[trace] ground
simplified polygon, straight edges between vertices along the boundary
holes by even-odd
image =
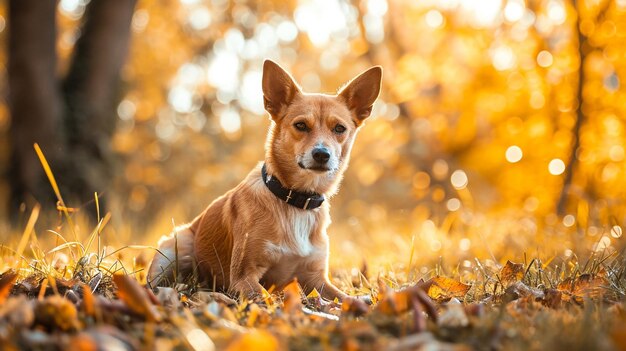
[[[145,286],[145,260],[142,255],[135,256],[125,265],[115,253],[106,255],[98,248],[89,253],[89,248],[100,239],[97,227],[82,243],[69,242],[47,250],[39,248],[35,237],[30,236],[33,259],[23,258],[24,246],[2,249],[3,274],[0,279],[0,343],[4,349],[101,349],[132,350],[136,349],[255,350],[289,349],[294,350],[423,350],[620,350],[626,348],[626,310],[624,306],[624,255],[616,251],[592,252],[588,261],[575,264],[555,260],[545,263],[533,258],[521,263],[476,260],[476,275],[460,277],[452,267],[436,267],[426,280],[417,280],[401,271],[390,271],[373,277],[365,264],[361,270],[333,268],[333,281],[351,294],[368,296],[373,302],[366,312],[356,305],[322,300],[315,292],[305,295],[295,281],[282,292],[271,292],[257,301],[237,300],[222,294],[203,290],[193,279],[180,279],[169,287],[152,289]],[[418,297],[426,298],[433,305],[420,303]]]

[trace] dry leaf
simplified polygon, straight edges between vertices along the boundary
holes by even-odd
[[[544,293],[545,294],[544,301],[543,300],[544,305],[555,309],[560,307],[562,299],[562,292],[556,289],[546,289]]]
[[[500,271],[499,275],[502,283],[505,287],[509,286],[512,283],[522,280],[524,275],[524,265],[520,263],[514,263],[508,260],[504,267]]]
[[[380,312],[387,315],[392,315],[406,311],[410,308],[409,298],[408,294],[400,294],[395,291],[391,289],[386,289],[379,297],[379,302],[376,306],[376,311]]]
[[[459,298],[463,298],[472,286],[449,278],[439,276],[433,278],[428,282],[432,283],[429,288],[427,293],[431,298],[436,299],[442,299],[454,297]]]
[[[306,295],[307,299],[314,298],[319,298],[320,296],[319,292],[315,289],[317,288],[313,288],[313,289],[307,296]]]
[[[360,316],[366,314],[369,310],[368,304],[361,300],[356,297],[348,297],[343,299],[341,309],[343,313],[348,313],[356,316]]]
[[[463,305],[457,301],[456,303],[448,303],[446,309],[439,316],[437,324],[441,327],[446,328],[461,328],[469,326],[469,320]]]
[[[242,335],[228,346],[227,351],[247,351],[251,350],[260,351],[273,351],[279,349],[279,344],[277,340],[273,335],[266,331],[254,329],[249,332]]]
[[[297,311],[301,311],[302,307],[303,307],[302,302],[302,291],[298,283],[295,279],[284,288],[284,294],[285,296],[283,304],[284,311],[287,313],[294,313]]]
[[[87,315],[91,316],[95,316],[96,312],[95,300],[92,292],[89,286],[83,283],[81,286],[82,291],[83,295],[82,306],[83,310]]]
[[[19,295],[7,299],[4,303],[0,304],[0,318],[5,322],[15,328],[29,328],[32,324],[35,318],[34,315],[34,301],[29,299],[24,295]]]
[[[558,285],[559,290],[571,292],[576,298],[581,298],[587,296],[591,298],[601,298],[606,292],[606,287],[610,285],[608,281],[605,277],[589,274],[581,274],[578,278],[574,279],[571,278],[567,279]]]
[[[9,294],[17,279],[18,275],[14,270],[10,270],[0,275],[0,304],[4,303]]]
[[[120,299],[125,302],[132,311],[136,313],[144,316],[150,321],[161,321],[162,317],[154,305],[150,301],[149,297],[144,288],[133,278],[127,275],[120,274],[116,274],[112,277],[118,289],[117,293]]]
[[[51,330],[59,329],[63,331],[77,330],[80,326],[77,311],[74,305],[68,300],[57,295],[52,295],[38,302],[35,308],[35,316],[37,323],[42,325]]]
[[[512,283],[506,288],[504,296],[504,301],[508,302],[522,298],[528,297],[532,298],[536,300],[543,300],[545,295],[543,291],[538,289],[529,287],[520,281],[517,281]]]

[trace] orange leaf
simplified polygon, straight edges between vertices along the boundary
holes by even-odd
[[[150,321],[160,321],[162,317],[154,305],[150,301],[149,297],[144,288],[134,279],[127,275],[121,274],[115,274],[113,277],[114,282],[118,289],[117,293],[120,299],[125,302],[132,311],[146,317]]]
[[[0,275],[0,304],[3,304],[6,299],[10,293],[11,289],[14,285],[17,279],[18,275],[15,271],[10,270]]]
[[[504,267],[500,271],[500,278],[503,285],[507,286],[514,282],[521,281],[524,275],[524,265],[520,263],[514,263],[508,260]]]
[[[244,334],[239,338],[230,344],[226,350],[229,351],[246,351],[250,350],[261,351],[273,351],[279,349],[279,344],[277,340],[273,335],[266,331],[254,329],[249,332]]]
[[[430,297],[434,299],[449,298],[455,297],[456,298],[460,298],[464,297],[471,287],[471,286],[455,280],[449,278],[443,277],[435,277],[431,279],[432,285],[431,283],[430,287],[427,292]]]
[[[86,314],[90,316],[95,316],[95,300],[92,292],[89,286],[83,283],[84,284],[81,284],[83,296],[83,301],[82,306],[85,313]]]
[[[605,277],[596,275],[586,274],[581,274],[578,278],[574,279],[571,278],[567,279],[558,285],[558,290],[571,291],[572,294],[578,297],[588,296],[592,298],[602,297],[606,291],[606,287],[610,285]]]
[[[302,291],[299,284],[298,285],[297,279],[295,279],[290,283],[283,289],[285,296],[283,305],[286,313],[292,313],[296,311],[300,311],[302,307]]]

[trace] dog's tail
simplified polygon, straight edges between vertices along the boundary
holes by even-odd
[[[157,251],[151,263],[148,271],[147,280],[149,286],[153,287],[170,285],[192,274],[194,267],[193,250],[194,234],[187,224],[176,228],[173,232],[168,235],[162,237],[159,241]]]

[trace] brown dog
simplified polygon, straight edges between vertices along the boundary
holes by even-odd
[[[187,225],[178,228],[159,242],[159,250],[152,262],[147,279],[153,285],[172,280],[176,272],[180,277],[197,268],[198,275],[207,285],[253,298],[261,294],[263,287],[280,289],[296,278],[307,292],[316,288],[324,298],[342,300],[348,297],[328,280],[328,238],[326,230],[330,222],[328,198],[335,193],[348,163],[351,149],[359,128],[370,113],[381,87],[382,69],[378,66],[371,68],[349,82],[337,95],[309,94],[303,93],[288,73],[272,61],[264,61],[262,87],[265,106],[273,121],[267,137],[265,163],[254,168],[240,184],[210,204],[207,209]]]

